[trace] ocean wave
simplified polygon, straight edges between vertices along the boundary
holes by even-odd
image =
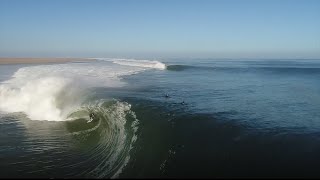
[[[127,64],[131,64],[129,65],[113,66],[109,64],[101,63],[74,63],[47,65],[43,65],[24,67],[15,72],[12,78],[0,84],[0,111],[9,112],[25,112],[31,120],[39,120],[62,121],[75,109],[81,106],[85,101],[85,97],[90,93],[90,88],[99,87],[120,87],[126,85],[121,79],[123,76],[135,74],[150,68],[162,68],[166,66],[159,62],[146,60],[137,62],[132,60],[125,60],[113,59],[114,62]]]
[[[187,69],[196,68],[195,66],[183,65],[168,65],[167,68],[167,70],[176,71],[182,71]]]
[[[107,63],[98,62],[94,63],[74,63],[30,66],[21,68],[8,80],[0,84],[0,111],[7,113],[22,112],[31,120],[58,121],[65,124],[67,130],[72,138],[81,145],[87,146],[89,150],[84,153],[88,158],[78,164],[68,165],[68,168],[76,168],[84,163],[93,165],[82,171],[79,176],[84,177],[96,177],[101,178],[108,177],[115,178],[119,175],[130,160],[130,152],[137,138],[136,134],[139,122],[129,103],[114,100],[98,99],[93,98],[93,93],[92,88],[101,87],[107,88],[112,87],[120,87],[126,84],[122,80],[122,76],[138,73],[146,69],[133,66],[111,66]],[[90,113],[95,113],[95,121],[88,123]]]
[[[125,102],[121,102],[116,100],[101,100],[88,104],[72,114],[71,117],[74,121],[66,121],[68,130],[73,137],[82,144],[85,144],[95,142],[94,146],[87,153],[91,158],[84,162],[94,165],[83,172],[82,176],[87,177],[94,177],[101,178],[108,177],[115,178],[119,175],[130,160],[130,152],[137,138],[136,131],[137,133],[139,122],[135,114],[131,109],[131,105]],[[92,111],[95,115],[95,119],[91,122],[87,123],[87,116],[82,114],[88,114]]]
[[[163,70],[166,69],[166,65],[163,63],[158,61],[152,60],[144,60],[128,59],[124,59],[106,58],[95,58],[96,60],[109,61],[110,61],[116,64],[127,66],[133,66],[137,67],[150,68]]]
[[[260,65],[245,66],[245,65],[241,66],[237,65],[233,66],[224,66],[218,65],[220,66],[215,66],[189,65],[185,65],[171,64],[173,65],[168,65],[167,64],[166,69],[170,71],[183,71],[187,70],[212,71],[221,71],[234,73],[240,72],[255,71],[255,72],[259,71],[264,72],[281,73],[283,74],[287,73],[288,74],[292,73],[292,74],[296,73],[307,74],[315,74],[320,72],[320,68],[315,66],[316,67],[291,67],[271,66],[271,67]]]

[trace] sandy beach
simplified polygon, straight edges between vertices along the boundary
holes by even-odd
[[[75,61],[90,61],[90,59],[80,58],[0,58],[0,65],[3,64],[21,64],[38,63],[59,63]]]

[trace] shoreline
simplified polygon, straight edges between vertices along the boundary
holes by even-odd
[[[91,61],[94,59],[78,58],[1,58],[0,56],[0,65],[11,64],[28,64],[45,63],[62,63],[76,61]]]

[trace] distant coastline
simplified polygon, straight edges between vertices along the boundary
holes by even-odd
[[[80,58],[1,58],[0,56],[0,65],[5,64],[23,64],[40,63],[61,63],[75,61],[92,61],[92,59]]]

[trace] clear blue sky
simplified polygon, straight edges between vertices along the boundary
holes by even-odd
[[[195,0],[191,1],[183,0],[85,0],[0,0],[0,56],[13,56],[18,57],[29,56],[43,56],[103,57],[112,57],[116,56],[131,57],[141,56],[152,57],[223,57],[294,58],[320,58],[320,0]]]

